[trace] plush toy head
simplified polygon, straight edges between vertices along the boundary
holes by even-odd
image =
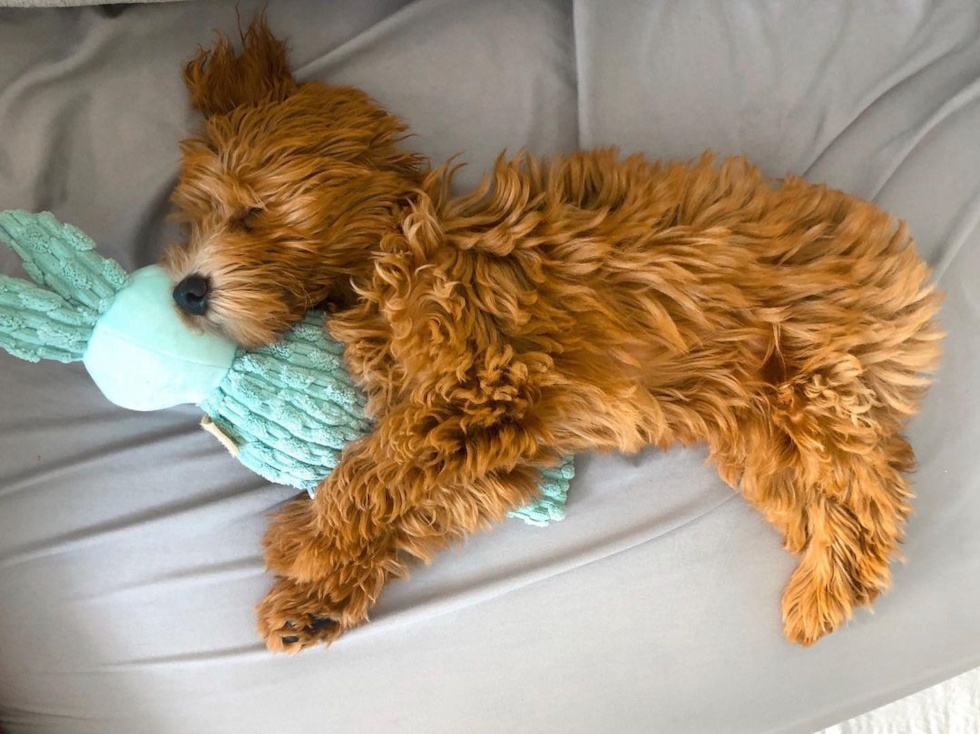
[[[365,401],[345,369],[342,345],[332,340],[324,327],[325,314],[313,311],[274,344],[244,351],[222,335],[191,330],[178,315],[172,297],[173,283],[165,270],[154,265],[127,275],[115,261],[98,256],[91,239],[76,228],[58,223],[49,213],[0,212],[0,239],[22,259],[25,270],[35,283],[0,275],[0,348],[24,360],[82,361],[99,389],[113,403],[133,410],[153,410],[194,403],[205,411],[204,426],[221,440],[243,464],[268,480],[312,491],[335,467],[346,444],[372,429],[364,413]],[[540,499],[513,514],[533,525],[564,517],[564,502],[573,469],[570,459],[559,467],[543,472]]]
[[[134,273],[96,323],[83,359],[86,368],[99,388],[108,399],[119,406],[135,410],[155,410],[187,403],[199,404],[220,385],[235,359],[236,345],[227,338],[208,332],[193,332],[188,330],[173,307],[171,293],[173,286],[167,273],[158,266],[149,266]]]

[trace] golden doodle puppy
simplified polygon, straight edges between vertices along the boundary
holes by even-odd
[[[332,303],[331,335],[346,345],[347,364],[369,398],[374,434],[352,445],[313,499],[296,499],[274,518],[264,541],[268,567],[279,576],[258,610],[260,631],[271,649],[291,651],[333,639],[364,621],[388,579],[404,576],[411,559],[429,560],[448,543],[494,523],[533,496],[539,469],[568,454],[706,442],[723,478],[764,514],[800,561],[784,593],[782,611],[787,637],[808,646],[885,590],[911,497],[906,477],[915,457],[902,432],[938,363],[941,334],[935,321],[940,299],[904,225],[866,201],[792,177],[770,182],[745,160],[660,163],[603,149],[544,160],[525,155],[499,160],[481,187],[460,196],[449,192],[453,172],[401,147],[405,126],[359,90],[293,79],[284,46],[258,18],[243,34],[240,54],[224,36],[188,64],[184,74],[194,105],[206,118],[201,133],[184,142],[182,171],[173,198],[186,238],[163,258],[175,280],[175,299],[191,321],[252,346],[272,341],[314,305]]]

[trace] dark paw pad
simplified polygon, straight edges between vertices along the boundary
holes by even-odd
[[[336,620],[326,617],[322,617],[320,618],[314,618],[309,627],[313,631],[318,631],[331,628],[337,624]]]

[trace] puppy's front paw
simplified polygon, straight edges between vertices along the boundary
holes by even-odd
[[[321,644],[329,645],[348,627],[339,621],[346,616],[343,611],[320,597],[313,586],[280,577],[257,608],[259,634],[265,639],[267,647],[274,652],[296,653],[305,648]]]

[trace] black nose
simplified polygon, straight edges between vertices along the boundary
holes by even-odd
[[[173,297],[178,306],[187,312],[194,315],[202,315],[206,312],[208,304],[209,283],[206,278],[195,274],[185,278],[174,288]]]

